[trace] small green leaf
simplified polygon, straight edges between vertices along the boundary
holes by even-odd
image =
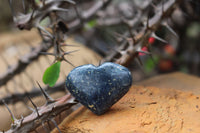
[[[40,2],[39,0],[35,0],[35,1],[38,5]]]
[[[49,85],[50,87],[54,86],[59,77],[61,62],[59,61],[55,63],[49,67],[48,67],[44,73],[43,77],[43,81],[44,83]]]
[[[84,29],[87,30],[94,28],[96,26],[97,22],[96,20],[92,20],[90,21],[84,25]]]
[[[159,57],[155,56],[154,57],[154,61],[150,58],[146,60],[146,62],[144,64],[145,67],[144,68],[146,73],[148,73],[152,72],[154,68],[155,68],[157,63],[158,63],[159,59]]]
[[[92,28],[97,24],[97,21],[96,20],[92,20],[88,22],[89,27]]]

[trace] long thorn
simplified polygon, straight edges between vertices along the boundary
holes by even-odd
[[[3,99],[2,101],[6,107],[10,114],[12,122],[14,123],[16,119],[14,115],[11,111],[8,106]]]
[[[55,120],[53,119],[51,119],[52,122],[58,130],[60,132],[58,133],[62,133]]]
[[[59,45],[62,46],[66,46],[77,47],[81,47],[77,45],[64,44]]]
[[[72,63],[67,60],[68,59],[63,58],[63,60],[70,64],[71,66],[75,67]]]
[[[168,22],[164,22],[163,25],[164,26],[174,35],[178,38],[178,36],[176,32],[166,23]]]
[[[66,55],[79,51],[80,50],[76,50],[72,51],[66,52],[63,54]]]
[[[152,38],[153,37],[158,40],[164,43],[169,43],[167,41],[159,37],[153,32],[152,34]]]
[[[54,101],[42,88],[38,82],[39,81],[36,81],[41,91],[47,102],[47,104],[50,103],[54,102]]]
[[[27,95],[28,98],[31,102],[34,107],[36,112],[39,118],[39,115],[40,117],[38,110],[38,108],[37,107],[31,99],[29,95]]]

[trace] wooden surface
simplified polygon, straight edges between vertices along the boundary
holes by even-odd
[[[81,107],[64,120],[59,126],[62,132],[63,133],[129,133],[199,133],[200,129],[200,94],[199,96],[200,88],[199,84],[200,78],[180,73],[174,73],[155,77],[150,79],[142,82],[137,85],[132,86],[127,94],[109,110],[106,114],[99,116],[96,115],[84,107]],[[59,133],[56,129],[52,133]],[[153,87],[146,87],[151,86]]]

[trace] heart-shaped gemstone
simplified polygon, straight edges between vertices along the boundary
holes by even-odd
[[[94,113],[98,115],[100,115],[104,113],[114,104],[127,93],[132,83],[132,79],[130,71],[126,68],[118,64],[107,62],[97,67],[93,65],[90,64],[77,67],[71,71],[67,77],[66,82],[66,86],[73,96],[82,104],[88,108]]]

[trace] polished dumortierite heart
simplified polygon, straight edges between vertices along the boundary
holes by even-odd
[[[98,115],[100,115],[104,113],[114,104],[127,93],[132,83],[132,79],[130,71],[126,68],[118,64],[108,62],[101,65],[96,67],[96,66],[90,64],[77,67],[71,71],[67,77],[66,82],[66,86],[72,95],[82,104],[88,108],[94,113]]]

